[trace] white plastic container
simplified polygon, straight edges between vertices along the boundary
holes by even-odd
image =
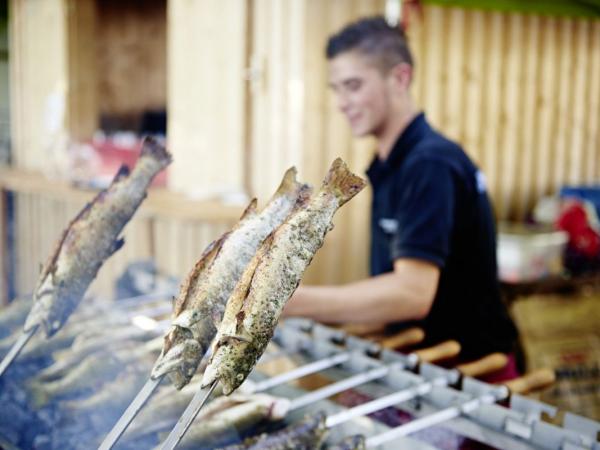
[[[524,282],[538,280],[551,275],[559,275],[563,269],[563,253],[568,240],[568,234],[562,231],[544,230],[512,224],[500,224],[497,243],[497,251],[499,278],[505,282]]]

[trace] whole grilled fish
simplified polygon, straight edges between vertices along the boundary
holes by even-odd
[[[365,437],[361,435],[354,435],[346,438],[339,442],[338,443],[326,446],[326,450],[366,450],[366,446]]]
[[[16,298],[9,305],[1,309],[0,310],[0,337],[4,337],[10,335],[14,328],[21,326],[31,307],[32,303],[31,298]]]
[[[203,409],[177,447],[183,450],[188,449],[214,447],[215,444],[226,442],[228,437],[236,437],[253,428],[260,422],[280,420],[286,416],[290,403],[288,399],[275,397],[265,394],[257,394],[251,395],[235,394],[229,397],[220,397],[214,400]]]
[[[291,168],[286,173],[278,190],[260,213],[256,212],[256,200],[253,200],[236,226],[208,247],[183,284],[175,304],[171,331],[165,337],[163,352],[150,374],[153,380],[167,373],[176,387],[180,389],[189,382],[216,333],[225,307],[226,302],[248,263],[266,237],[285,220],[298,204],[304,201],[310,194],[310,186],[296,182],[296,168]]]
[[[106,425],[106,420],[101,419],[110,412],[121,413],[132,400],[147,379],[147,370],[143,370],[139,367],[130,367],[114,380],[107,383],[99,390],[90,396],[82,399],[76,399],[61,402],[60,409],[65,413],[73,416],[80,413],[97,416],[96,422],[102,422]],[[114,418],[110,414],[109,421]]]
[[[263,434],[257,437],[248,439],[241,444],[226,447],[220,450],[311,450],[320,449],[325,438],[327,430],[325,424],[326,417],[324,413],[319,413],[313,416],[308,416],[298,423],[289,426],[280,431],[269,434]]]
[[[155,176],[171,162],[171,155],[154,139],[146,138],[139,158],[131,174],[126,166],[122,166],[109,187],[98,194],[75,218],[64,232],[39,277],[33,297],[34,303],[24,325],[25,332],[38,325],[43,325],[47,337],[58,331],[78,305],[89,285],[96,276],[104,261],[120,248],[125,241],[118,236],[146,196],[146,190]]]
[[[71,370],[81,363],[82,360],[86,357],[93,354],[96,358],[102,358],[106,356],[106,354],[112,352],[117,349],[126,348],[132,350],[140,343],[135,344],[131,341],[124,341],[115,347],[107,348],[104,346],[95,349],[82,355],[77,352],[68,352],[64,354],[64,357],[59,358],[52,364],[38,372],[34,378],[36,382],[44,383],[53,381],[67,375]]]
[[[332,227],[332,218],[337,209],[353,197],[365,187],[365,181],[350,172],[344,162],[338,158],[333,163],[318,194],[292,216],[267,239],[248,266],[227,304],[222,323],[214,342],[212,356],[203,378],[203,387],[220,380],[224,394],[228,395],[244,381],[264,351],[272,336],[285,303],[296,289],[305,270],[316,252],[322,245],[326,234]]]
[[[38,382],[34,380],[30,383],[30,392],[33,407],[40,408],[47,404],[50,400],[57,399],[85,390],[95,388],[99,385],[115,379],[126,369],[132,370],[141,366],[142,370],[147,368],[143,360],[148,357],[148,366],[155,356],[156,348],[142,346],[134,351],[126,348],[115,351],[107,351],[102,357],[92,354],[85,358],[62,378],[49,382]]]

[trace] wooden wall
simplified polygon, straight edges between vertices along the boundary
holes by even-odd
[[[435,127],[460,143],[485,172],[498,218],[503,221],[525,219],[538,197],[555,193],[564,183],[600,183],[600,20],[544,17],[532,15],[478,11],[428,5],[410,15],[408,32],[416,61],[416,77],[412,93]],[[251,96],[254,125],[252,129],[252,186],[256,192],[264,192],[261,186],[281,172],[286,164],[298,164],[303,176],[316,183],[335,156],[343,156],[356,171],[363,172],[372,157],[373,142],[351,139],[348,127],[327,90],[327,68],[323,53],[327,36],[352,19],[384,10],[383,1],[323,1],[286,2],[286,9],[276,2],[255,2],[259,14],[270,19],[258,29],[269,37],[260,59],[266,81]],[[368,250],[368,218],[369,192],[359,196],[339,213],[336,228],[315,260],[306,278],[310,282],[338,282],[365,276]],[[301,103],[302,114],[295,113],[296,103]],[[302,92],[297,102],[294,96],[296,92]],[[300,17],[304,26],[296,25]]]
[[[327,66],[323,53],[327,36],[352,19],[384,11],[384,0],[196,0],[168,0],[166,15],[166,99],[169,117],[168,140],[176,159],[170,174],[171,188],[187,193],[234,192],[245,190],[265,204],[287,166],[297,165],[300,177],[318,186],[332,159],[340,155],[358,172],[363,174],[372,157],[373,141],[353,139],[327,88]],[[553,193],[561,184],[600,182],[600,20],[561,18],[427,6],[410,16],[409,34],[416,58],[415,97],[436,127],[461,143],[485,171],[499,219],[523,219],[539,196]],[[73,46],[72,14],[67,14],[67,0],[11,0],[13,73],[13,135],[16,167],[35,170],[48,166],[51,138],[43,128],[46,106],[55,91],[67,101],[66,120],[59,131],[76,134],[76,104],[85,112],[108,100],[99,91],[77,104],[75,79],[79,48]],[[138,221],[129,227],[142,244],[128,245],[103,272],[100,284],[106,287],[125,262],[138,256],[153,255],[164,270],[182,277],[203,247],[228,224],[207,222],[197,223],[164,217],[150,222]],[[338,214],[335,227],[305,277],[308,282],[344,282],[367,275],[370,192],[365,191]],[[18,197],[20,271],[28,271],[47,256],[52,234],[67,223],[76,205],[50,203],[41,196]],[[34,275],[19,274],[20,290],[29,289]],[[45,228],[39,219],[53,214],[57,224]],[[44,76],[39,76],[38,67],[45,67]]]
[[[99,113],[105,115],[138,116],[146,109],[165,109],[167,104],[167,50],[167,0],[95,0],[97,29],[94,41],[97,58],[96,63],[98,83],[97,90],[99,97]]]

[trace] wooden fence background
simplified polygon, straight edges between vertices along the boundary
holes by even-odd
[[[144,58],[139,65],[121,65],[122,75],[96,75],[101,68],[80,47],[99,22],[95,0],[11,0],[11,56],[14,166],[22,170],[47,170],[68,137],[86,138],[98,124],[100,111],[119,101],[119,93],[103,96],[101,81],[115,89],[117,76],[164,90],[169,121],[168,140],[176,161],[170,171],[171,188],[180,192],[245,191],[265,204],[287,166],[297,165],[301,178],[318,185],[332,159],[340,155],[357,172],[364,172],[372,157],[373,141],[353,139],[327,88],[327,65],[323,55],[326,37],[350,20],[384,11],[382,0],[173,0],[153,1],[152,20],[164,20],[166,28],[164,47],[154,39],[148,42],[165,52],[166,69],[159,58]],[[415,97],[435,127],[463,144],[468,153],[484,169],[499,220],[522,220],[540,196],[554,193],[562,184],[600,183],[600,20],[565,18],[428,6],[411,14],[408,30],[416,61]],[[135,220],[127,229],[128,244],[103,270],[97,285],[100,292],[109,292],[111,282],[129,260],[153,256],[164,271],[183,277],[206,244],[234,220],[198,222],[166,217]],[[366,276],[369,238],[368,225],[370,194],[367,190],[340,212],[334,229],[306,275],[307,282],[338,283]],[[22,292],[31,290],[39,262],[43,261],[60,231],[81,205],[40,195],[17,194],[17,289]],[[161,91],[149,97],[142,89],[122,88],[128,105],[162,97]],[[53,103],[64,106],[64,116],[54,128],[48,113]],[[118,30],[111,29],[108,39],[117,49]],[[123,48],[112,56],[117,62],[130,56]],[[102,46],[103,64],[110,64],[111,57]],[[128,10],[127,21],[135,21],[136,8]],[[142,9],[137,20],[145,20]]]

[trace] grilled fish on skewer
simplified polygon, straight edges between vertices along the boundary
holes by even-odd
[[[142,365],[145,358],[147,362],[153,360],[160,347],[152,341],[134,350],[125,348],[115,351],[107,351],[101,356],[92,353],[62,378],[49,382],[41,382],[34,380],[30,383],[32,402],[38,408],[44,406],[49,400],[84,390],[95,388],[99,384],[115,379],[120,373],[137,365]]]
[[[340,442],[326,446],[326,450],[366,450],[365,437],[361,435],[356,435],[345,438]]]
[[[220,450],[314,450],[320,448],[326,435],[325,414],[319,413],[313,416],[308,416],[298,423],[289,426],[280,431],[270,434],[263,434],[257,437],[248,439],[242,444],[229,446]]]
[[[217,445],[227,441],[227,437],[234,433],[236,436],[254,427],[259,423],[266,420],[274,421],[283,419],[289,407],[289,399],[279,398],[264,394],[245,395],[241,394],[235,394],[229,397],[221,397],[214,400],[205,407],[199,415],[198,420],[188,431],[177,448],[184,450]]]
[[[166,335],[163,351],[152,372],[153,380],[167,373],[175,385],[179,390],[189,382],[216,333],[226,302],[248,263],[266,237],[286,219],[298,203],[302,203],[310,194],[310,187],[295,180],[296,171],[293,167],[287,171],[279,188],[260,214],[256,210],[256,200],[251,203],[235,228],[209,246],[184,283],[175,304],[171,331]]]
[[[146,196],[146,190],[155,176],[171,162],[171,157],[164,147],[152,138],[146,138],[139,158],[131,174],[125,165],[121,168],[108,188],[104,190],[75,217],[63,234],[50,258],[42,270],[33,297],[35,301],[23,327],[25,332],[42,324],[48,337],[57,332],[75,309],[105,260],[120,248],[125,241],[118,236]]]
[[[203,386],[208,386],[217,380],[221,382],[224,394],[228,395],[244,381],[264,351],[273,334],[283,307],[298,285],[303,274],[316,252],[322,245],[326,234],[332,227],[332,217],[337,210],[365,187],[365,181],[350,172],[344,162],[338,158],[333,163],[318,194],[302,208],[297,211],[266,240],[248,266],[227,304],[222,323],[215,341],[211,359],[203,378]]]

